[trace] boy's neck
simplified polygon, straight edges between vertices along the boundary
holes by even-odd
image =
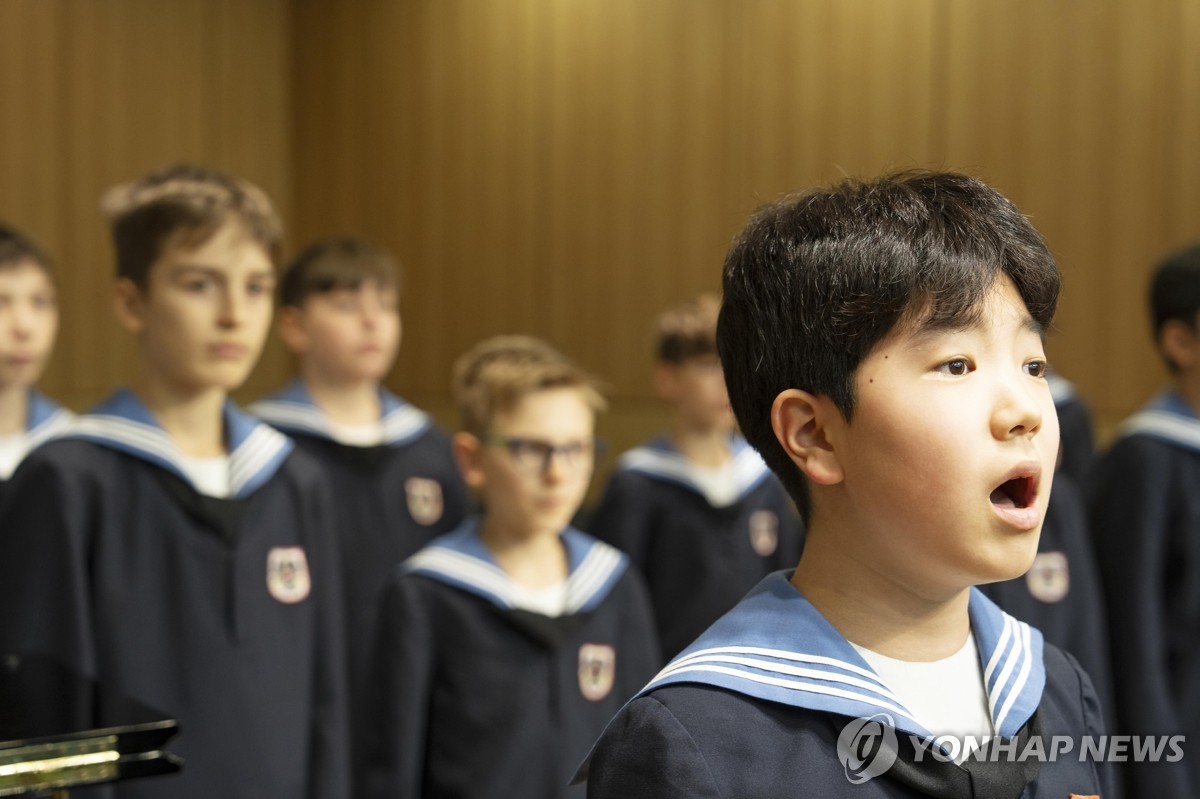
[[[566,552],[559,535],[556,531],[543,531],[531,533],[506,528],[490,516],[485,516],[480,528],[480,537],[503,571],[517,584],[527,588],[543,588],[563,581],[569,576]]]
[[[790,582],[848,641],[885,656],[904,661],[925,662],[943,659],[960,650],[970,632],[968,607],[970,590],[966,589],[946,597],[932,598],[922,595],[897,581],[894,576],[857,557],[844,548],[825,544],[826,536],[809,535],[802,558]]]
[[[222,457],[228,454],[225,439],[223,408],[228,395],[221,389],[209,389],[202,392],[185,392],[162,382],[143,378],[133,387],[134,392],[152,413],[180,451],[186,456],[202,458]]]
[[[730,430],[724,426],[700,428],[687,424],[685,420],[676,418],[670,432],[671,441],[681,454],[691,463],[704,467],[719,467],[728,462],[732,456],[730,443],[731,439]]]
[[[1193,372],[1182,372],[1176,375],[1173,382],[1174,391],[1180,396],[1196,415],[1200,416],[1200,371]]]
[[[382,407],[379,396],[378,384],[373,381],[359,381],[339,383],[316,379],[310,374],[303,374],[302,379],[312,400],[328,419],[339,424],[357,426],[374,424],[381,421]]]
[[[5,386],[0,388],[0,436],[11,436],[24,432],[28,421],[29,391],[26,386]]]

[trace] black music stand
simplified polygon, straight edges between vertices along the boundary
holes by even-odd
[[[0,657],[0,797],[48,794],[65,797],[68,788],[180,771],[182,761],[161,747],[179,730],[177,721],[81,676],[53,660],[37,656],[4,655]]]

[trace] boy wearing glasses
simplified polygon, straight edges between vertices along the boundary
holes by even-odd
[[[367,796],[582,797],[582,787],[568,788],[573,770],[609,719],[656,669],[658,647],[644,587],[625,555],[568,525],[584,496],[594,466],[594,415],[605,406],[592,378],[547,344],[526,336],[486,339],[455,363],[454,389],[464,429],[453,438],[454,453],[467,484],[481,495],[485,513],[422,549],[390,575],[382,594],[369,685],[373,698],[369,719]]]
[[[782,486],[755,451],[735,431],[735,422],[715,344],[719,299],[712,295],[704,295],[666,310],[658,320],[654,382],[657,393],[672,407],[669,432],[621,455],[589,529],[600,538],[626,552],[644,576],[649,589],[665,657],[672,657],[729,609],[762,578],[774,571],[794,566],[800,555],[804,527]]]

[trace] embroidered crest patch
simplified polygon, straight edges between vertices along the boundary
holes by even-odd
[[[1069,572],[1067,556],[1062,552],[1052,551],[1037,554],[1032,566],[1026,576],[1027,586],[1033,597],[1044,603],[1057,603],[1065,597],[1069,590]]]
[[[417,523],[427,526],[436,523],[442,516],[444,508],[443,494],[440,483],[433,479],[416,477],[409,477],[405,483],[405,488],[409,513]]]
[[[775,553],[778,545],[778,529],[779,523],[777,515],[773,512],[768,510],[760,510],[751,514],[749,521],[749,533],[750,541],[753,551],[760,556],[767,557]]]
[[[612,646],[600,644],[583,644],[579,651],[578,677],[581,693],[587,699],[594,702],[606,698],[613,688],[615,673],[615,651]]]
[[[303,547],[276,547],[269,551],[267,561],[267,585],[269,594],[281,603],[290,604],[298,603],[307,598],[311,590],[311,579],[305,553]]]

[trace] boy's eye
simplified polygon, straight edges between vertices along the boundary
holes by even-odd
[[[1025,364],[1025,368],[1031,377],[1041,378],[1046,376],[1047,368],[1047,362],[1038,360]]]
[[[955,358],[941,364],[938,368],[941,372],[954,376],[960,376],[965,375],[971,371],[971,365],[970,361],[964,358]]]
[[[249,294],[257,296],[272,293],[273,287],[268,281],[253,281],[246,287]]]
[[[189,292],[201,293],[209,290],[213,288],[215,284],[211,279],[205,278],[188,279],[183,286]]]

